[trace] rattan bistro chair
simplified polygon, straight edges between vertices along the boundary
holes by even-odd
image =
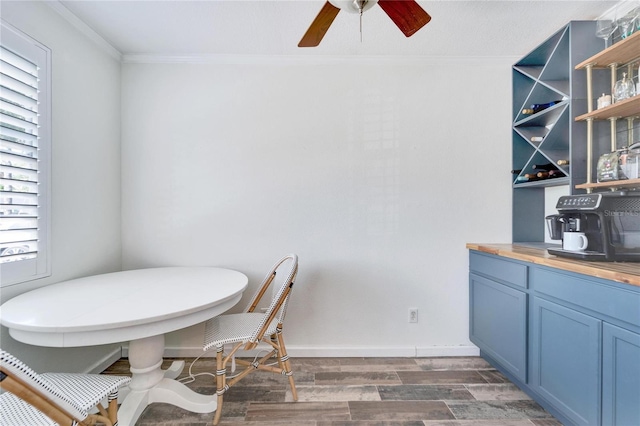
[[[0,395],[0,426],[40,426],[59,425],[66,426],[103,424],[109,426],[117,426],[117,398],[119,388],[130,381],[130,377],[92,374],[54,373],[39,374],[6,351],[0,351],[0,386],[5,392]],[[108,399],[108,408],[104,408],[100,402]],[[94,408],[98,409],[99,414],[89,414]]]
[[[220,419],[224,393],[232,386],[251,372],[258,370],[267,371],[288,376],[294,400],[298,399],[289,359],[286,350],[282,332],[283,323],[290,295],[298,270],[298,255],[291,254],[278,261],[269,273],[243,313],[218,316],[206,322],[204,344],[202,348],[206,351],[216,347],[216,373],[218,406],[212,424],[217,425]],[[235,362],[246,368],[227,381],[226,370],[228,361],[233,358],[238,350],[253,350],[261,341],[271,346],[268,354],[251,362],[239,359]],[[264,313],[256,311],[261,300],[270,288],[273,295],[270,305]],[[228,354],[224,353],[224,344],[233,344]],[[274,356],[277,360],[277,367],[274,362],[267,363]]]

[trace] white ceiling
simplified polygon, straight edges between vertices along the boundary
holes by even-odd
[[[79,18],[125,56],[130,55],[184,56],[197,55],[367,55],[450,56],[523,56],[570,20],[593,20],[615,5],[616,1],[588,1],[512,0],[508,1],[476,0],[469,1],[447,0],[432,1],[419,0],[419,4],[432,16],[432,21],[410,38],[406,38],[377,5],[363,14],[363,41],[360,41],[358,15],[340,12],[318,48],[298,48],[297,43],[322,7],[324,0],[202,0],[198,1],[176,0],[111,1],[97,0],[60,0],[61,4]]]

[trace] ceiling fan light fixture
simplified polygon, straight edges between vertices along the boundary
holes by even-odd
[[[350,13],[361,13],[366,11],[373,7],[379,0],[328,0],[332,5],[342,10],[346,11]]]

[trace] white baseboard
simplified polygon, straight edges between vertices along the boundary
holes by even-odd
[[[123,353],[123,348],[119,347],[114,349],[103,357],[98,360],[87,369],[86,373],[95,374],[99,374],[105,370],[115,362],[124,356]]]
[[[474,345],[468,345],[464,346],[438,346],[416,347],[416,357],[445,357],[468,356],[480,356],[480,351],[478,347]]]
[[[319,347],[294,347],[287,346],[287,350],[290,356],[295,357],[385,357],[414,357],[416,352],[415,347],[407,346],[365,347],[367,346],[341,347],[338,346],[334,347],[323,346]]]
[[[423,347],[403,346],[396,346],[374,347],[365,346],[347,347],[337,347],[287,346],[287,350],[290,356],[299,358],[308,357],[436,357],[479,356],[479,349],[474,345],[461,345],[457,346],[427,346]],[[169,358],[192,357],[215,357],[215,349],[203,354],[202,347],[165,347],[164,356]],[[254,356],[258,351],[252,351],[249,353],[243,352],[240,356]],[[122,354],[123,357],[128,357],[128,347],[123,347]]]

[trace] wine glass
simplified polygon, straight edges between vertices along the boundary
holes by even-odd
[[[635,25],[635,16],[633,13],[629,13],[617,19],[617,23],[620,29],[620,35],[622,39],[624,39],[633,33],[633,30],[630,31],[632,25]]]
[[[602,19],[596,21],[596,36],[600,38],[604,39],[606,49],[608,46],[608,41],[611,36],[616,30],[618,26],[617,19],[616,21],[615,17],[612,19]]]
[[[632,34],[634,31],[640,31],[640,6],[638,6],[630,12],[634,17],[634,24],[632,24]]]

